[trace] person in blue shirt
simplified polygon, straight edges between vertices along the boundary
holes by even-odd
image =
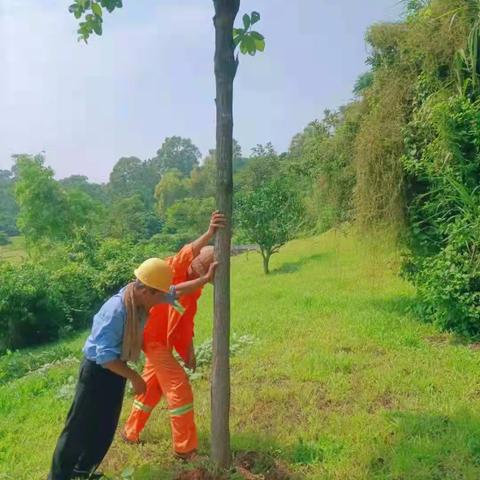
[[[128,361],[136,361],[142,349],[143,329],[148,313],[153,306],[163,303],[171,303],[176,309],[178,297],[191,293],[212,280],[217,263],[212,264],[207,274],[200,278],[172,286],[173,272],[166,262],[157,258],[151,258],[142,263],[135,271],[135,280],[105,302],[93,319],[92,329],[83,349],[84,357],[81,366],[74,399],[68,414],[64,428],[57,442],[48,479],[53,480],[69,480],[73,478],[91,479],[102,478],[102,473],[95,473],[111,445],[118,423],[124,396],[126,381],[130,381],[136,394],[143,394],[146,389],[146,384],[140,375],[128,366]]]

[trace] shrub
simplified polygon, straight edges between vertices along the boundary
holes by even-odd
[[[88,327],[91,323],[93,316],[104,300],[132,280],[134,268],[145,259],[152,256],[166,257],[161,239],[155,241],[136,244],[113,239],[109,239],[102,242],[94,241],[84,235],[66,247],[63,245],[51,246],[51,250],[42,256],[18,265],[0,264],[0,346],[0,350],[28,347],[57,339],[74,331]]]
[[[478,247],[480,243],[480,194],[478,186],[480,182],[480,147],[478,143],[480,136],[480,104],[463,97],[454,97],[446,100],[433,98],[418,111],[408,130],[408,150],[402,161],[408,174],[409,191],[412,198],[409,210],[411,229],[409,240],[411,253],[405,264],[404,274],[416,285],[421,303],[417,310],[424,318],[434,321],[444,328],[454,330],[466,335],[480,335],[480,254]]]
[[[31,263],[27,263],[19,266],[13,266],[6,264],[0,264],[0,274],[2,281],[0,285],[0,345],[2,349],[9,348],[16,348],[29,346],[57,338],[60,325],[65,321],[65,305],[57,284],[51,282],[50,273],[44,268]]]

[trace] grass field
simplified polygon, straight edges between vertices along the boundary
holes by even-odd
[[[413,290],[397,276],[398,258],[378,241],[360,242],[355,238],[332,232],[324,236],[291,242],[272,261],[272,275],[263,276],[260,257],[253,253],[233,258],[233,333],[254,335],[255,343],[237,352],[232,363],[232,443],[235,450],[252,450],[270,455],[284,464],[299,479],[354,480],[358,479],[409,480],[480,479],[480,354],[430,325],[422,324],[407,312],[414,299]],[[27,359],[36,367],[43,357],[48,364],[36,373],[5,382],[0,387],[0,480],[45,479],[54,445],[69,406],[69,398],[78,367],[77,359],[85,334],[55,346],[0,359],[0,372],[8,370],[13,377],[18,362],[20,372],[26,369]],[[135,469],[134,478],[148,480],[171,478],[168,473],[176,468],[170,456],[170,434],[164,408],[156,410],[144,434],[145,446],[127,446],[117,438],[102,468],[112,475],[120,475],[128,466]],[[195,380],[196,412],[203,453],[209,450],[209,379]],[[203,296],[197,320],[197,343],[211,336],[211,291]],[[132,399],[128,396],[122,416],[128,415]]]
[[[20,237],[11,237],[10,239],[11,243],[4,246],[0,246],[0,261],[4,260],[11,262],[18,262],[26,257],[25,248],[25,242],[24,238],[19,236]]]

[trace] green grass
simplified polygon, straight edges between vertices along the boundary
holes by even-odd
[[[365,242],[333,232],[324,236],[292,242],[272,259],[272,275],[263,276],[260,256],[251,253],[233,259],[233,331],[238,335],[254,335],[255,344],[243,348],[232,360],[232,442],[234,450],[253,450],[275,456],[301,479],[371,480],[480,479],[480,357],[477,353],[431,325],[422,324],[407,312],[414,299],[414,291],[396,275],[399,261],[380,241]],[[78,367],[69,360],[0,386],[0,479],[45,479],[54,445],[69,406],[69,393]],[[144,434],[144,447],[127,446],[116,440],[103,465],[107,473],[120,474],[128,465],[136,469],[135,479],[151,480],[167,478],[173,464],[170,455],[170,436],[167,416],[163,407],[156,410]],[[196,412],[203,453],[209,449],[209,384],[207,378],[194,381]],[[197,320],[197,343],[211,336],[211,291],[205,291]],[[51,348],[80,349],[84,336]],[[126,398],[122,419],[129,413],[132,398]]]
[[[0,261],[8,261],[13,263],[17,263],[26,258],[25,245],[25,241],[23,237],[19,236],[15,237],[11,237],[10,240],[12,242],[4,246],[0,246]]]

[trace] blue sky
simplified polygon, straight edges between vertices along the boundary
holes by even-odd
[[[215,124],[213,60],[214,33],[211,20],[213,9],[212,0],[124,0],[124,9],[105,17],[103,38],[93,37],[88,46],[76,41],[76,21],[67,11],[69,0],[0,0],[0,168],[11,168],[11,154],[46,152],[48,164],[53,167],[58,178],[78,173],[86,175],[95,181],[105,181],[115,162],[122,156],[152,157],[166,136],[179,135],[191,138],[204,154],[215,145]],[[366,70],[365,62],[367,50],[364,39],[365,31],[373,22],[397,20],[402,10],[399,0],[241,0],[241,13],[257,10],[263,15],[258,29],[266,36],[266,52],[257,57],[242,57],[235,84],[235,135],[246,154],[256,144],[271,141],[279,152],[287,149],[292,136],[303,129],[308,122],[322,116],[323,109],[336,107],[348,101],[356,78]]]

